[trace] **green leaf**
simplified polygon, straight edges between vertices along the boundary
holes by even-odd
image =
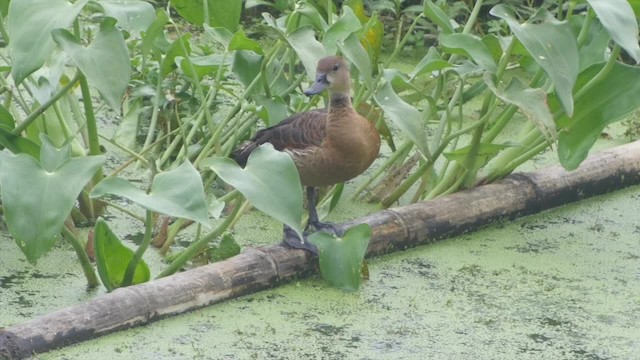
[[[94,156],[61,160],[62,154],[68,154],[68,144],[56,155],[51,156],[51,142],[45,140],[46,136],[42,134],[43,144],[40,157],[44,159],[50,171],[45,170],[33,157],[23,154],[14,155],[4,151],[0,153],[0,183],[4,214],[9,231],[29,261],[33,263],[40,257],[49,251],[58,239],[65,220],[75,205],[76,199],[89,180],[100,168],[105,160],[105,156]],[[55,164],[59,165],[53,170]]]
[[[572,91],[579,71],[579,57],[576,39],[568,22],[564,21],[560,22],[556,20],[543,10],[539,11],[533,18],[523,24],[518,23],[511,8],[500,4],[491,9],[490,13],[505,20],[514,34],[538,64],[542,67],[554,84],[555,88],[565,112],[570,116],[573,114],[574,107]],[[542,22],[538,22],[541,17],[545,17]]]
[[[439,26],[442,32],[448,34],[455,32],[451,24],[451,21],[442,9],[441,9],[430,0],[426,0],[424,3],[424,7],[423,11],[425,16],[431,20],[434,23]]]
[[[622,64],[618,62],[602,81],[585,92],[583,96],[576,101],[576,109],[572,118],[568,118],[565,114],[556,120],[561,130],[558,137],[558,155],[562,166],[569,170],[575,169],[584,159],[604,128],[609,124],[620,120],[640,106],[640,69]],[[581,73],[576,87],[580,88],[594,77],[602,69],[603,63],[591,67]]]
[[[371,227],[367,224],[360,224],[349,229],[342,238],[337,238],[330,234],[322,232],[316,232],[308,237],[309,241],[316,245],[320,251],[319,258],[320,270],[323,278],[331,285],[347,291],[357,291],[361,282],[361,268],[372,233]]]
[[[93,239],[95,256],[98,273],[105,288],[110,292],[121,286],[127,268],[134,256],[134,252],[123,244],[120,240],[111,230],[103,219],[99,218],[95,225]],[[133,278],[132,284],[138,284],[146,282],[150,279],[150,271],[144,260],[140,259],[136,267]]]
[[[381,107],[384,112],[403,133],[408,138],[412,141],[425,157],[429,154],[427,142],[426,131],[424,122],[420,113],[416,108],[402,100],[394,91],[389,82],[386,82],[376,94],[375,99],[376,103]]]
[[[309,79],[315,79],[315,74],[318,61],[327,54],[322,44],[316,40],[314,30],[309,26],[304,26],[297,29],[286,36],[286,39],[300,59],[307,73]]]
[[[409,75],[410,78],[413,79],[426,73],[430,73],[434,71],[441,70],[448,67],[451,67],[452,65],[446,61],[441,59],[441,55],[440,55],[435,47],[430,47],[427,53],[415,67],[413,71]]]
[[[243,50],[249,50],[253,51],[258,54],[263,55],[263,50],[260,44],[253,40],[246,37],[245,33],[240,29],[234,33],[228,45],[228,51]]]
[[[20,84],[27,76],[42,66],[51,55],[55,45],[51,37],[51,33],[54,29],[70,27],[76,17],[89,0],[80,0],[72,4],[65,0],[21,0],[10,2],[7,20],[7,30],[11,39],[9,46],[9,50],[12,62],[12,75],[16,84]]]
[[[614,41],[624,49],[637,63],[640,62],[640,48],[638,44],[638,23],[632,7],[627,0],[587,0],[598,17],[600,21],[604,26]]]
[[[439,38],[440,43],[444,49],[451,53],[463,55],[471,59],[485,70],[494,73],[496,72],[497,66],[489,50],[483,42],[478,38],[469,34],[442,34]]]
[[[584,43],[579,49],[580,59],[580,71],[582,71],[593,65],[606,61],[605,55],[611,38],[609,34],[603,29],[603,25],[599,21],[594,20],[589,27],[589,31]],[[572,17],[572,20],[580,20],[585,21],[584,17]]]
[[[101,0],[97,2],[103,9],[105,16],[117,19],[117,26],[120,28],[130,32],[133,31],[144,31],[151,25],[155,17],[155,11],[152,5],[148,2],[136,0]]]
[[[354,32],[342,42],[338,44],[339,47],[344,56],[357,68],[365,83],[370,90],[373,86],[372,71],[372,66],[370,58],[368,54],[360,42],[356,34]]]
[[[69,56],[86,77],[89,83],[98,90],[108,105],[115,111],[120,112],[122,99],[129,83],[131,67],[129,53],[121,31],[115,28],[115,19],[107,18],[100,24],[100,31],[93,42],[86,49],[73,34],[63,29],[54,30],[52,34],[55,41]]]
[[[127,181],[121,178],[106,178],[94,187],[90,193],[90,197],[97,198],[109,194],[125,198],[151,211],[165,214],[170,216],[194,220],[206,226],[208,222],[207,205],[205,200],[204,191],[200,175],[190,162],[186,161],[175,169],[161,173],[155,176],[152,182],[151,190],[148,194],[137,188]]]
[[[328,24],[319,12],[317,8],[307,2],[301,2],[296,4],[296,9],[294,10],[294,14],[299,14],[303,16],[308,20],[308,23],[312,24],[317,30],[324,31],[328,28]],[[298,25],[295,21],[290,21],[290,26],[294,26]],[[295,29],[289,29],[292,31]]]
[[[282,98],[278,96],[267,97],[263,95],[256,95],[255,100],[256,104],[263,107],[263,111],[260,111],[258,114],[263,121],[269,126],[273,126],[277,124],[281,121],[288,117],[287,106]]]
[[[640,18],[640,0],[628,0],[628,1],[632,8],[636,17],[636,18]]]
[[[40,155],[40,146],[28,138],[20,136],[15,135],[11,132],[13,128],[9,128],[4,125],[0,125],[0,145],[15,154],[22,153],[29,155],[35,159],[39,159]]]
[[[8,10],[10,2],[10,0],[0,0],[0,13],[2,16],[5,20],[8,13]]]
[[[260,75],[262,62],[264,57],[251,51],[240,50],[235,52],[233,55],[232,70],[240,83],[246,88]],[[254,94],[262,91],[262,86],[255,86],[253,92]],[[261,77],[258,81],[264,81]]]
[[[146,59],[154,44],[157,39],[163,37],[165,25],[169,22],[169,18],[166,12],[162,9],[158,9],[156,12],[155,19],[146,30],[146,31],[142,36],[142,42],[141,49],[143,60],[147,60]]]
[[[211,27],[205,24],[204,26],[205,33],[209,39],[214,41],[220,44],[227,50],[234,34],[227,29],[223,27]]]
[[[180,68],[184,74],[191,78],[191,68],[189,65],[189,61],[195,70],[198,79],[202,79],[205,75],[216,74],[220,67],[226,67],[231,64],[231,59],[224,55],[213,54],[204,56],[186,58],[176,57],[176,62],[180,63]],[[225,69],[222,69],[223,73],[224,74]],[[196,81],[194,78],[192,81]]]
[[[534,89],[529,87],[516,77],[513,77],[505,89],[499,89],[495,83],[496,78],[485,72],[484,80],[493,93],[504,102],[518,106],[524,115],[538,127],[550,143],[554,143],[557,135],[556,126],[552,115],[547,104],[547,95],[545,91],[538,88]]]
[[[363,25],[363,29],[360,33],[360,40],[363,46],[370,57],[370,61],[375,67],[377,64],[381,49],[384,36],[384,26],[378,17],[378,13],[374,12],[371,17],[367,17],[364,7],[363,0],[348,0],[343,3],[343,7],[346,6],[350,7]]]
[[[139,125],[139,120],[144,111],[143,100],[141,97],[126,98],[123,104],[123,114],[113,136],[113,140],[125,147],[129,149],[136,149],[137,143],[137,137]]]
[[[279,221],[291,227],[300,235],[302,234],[302,188],[298,172],[292,159],[288,154],[275,150],[272,145],[267,143],[258,147],[252,152],[244,169],[239,166],[232,160],[228,158],[208,158],[203,161],[202,166],[211,168],[222,180],[233,186],[241,192],[253,206]]]
[[[236,31],[240,20],[242,8],[242,0],[207,0],[208,13],[205,9],[203,0],[169,0],[172,7],[184,18],[191,23],[198,25],[207,24],[213,27],[223,27],[227,29],[232,33]]]
[[[0,125],[4,126],[8,129],[14,129],[15,127],[15,120],[13,116],[4,106],[0,105]]]
[[[42,135],[40,136],[41,142],[41,147],[40,162],[43,169],[48,172],[53,172],[57,169],[68,160],[71,158],[71,146],[64,146],[60,149],[56,148],[56,146],[48,136]]]
[[[326,31],[323,36],[322,43],[327,54],[337,54],[338,43],[346,39],[355,32],[362,28],[360,21],[350,7],[343,7],[343,13]]]
[[[173,41],[170,46],[165,56],[163,57],[160,68],[161,68],[161,75],[165,77],[177,68],[175,61],[176,57],[182,57],[187,58],[191,51],[191,44],[190,42],[191,34],[186,32],[183,36]]]
[[[212,262],[216,262],[224,260],[232,257],[239,254],[241,251],[241,247],[236,241],[234,237],[231,233],[225,233],[222,238],[218,246],[213,245],[207,251],[209,258]]]

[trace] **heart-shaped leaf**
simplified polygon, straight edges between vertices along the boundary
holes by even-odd
[[[207,208],[202,181],[200,175],[191,163],[187,161],[175,169],[156,175],[152,182],[151,190],[149,194],[137,188],[127,181],[121,178],[106,178],[92,189],[89,197],[98,198],[108,194],[126,198],[148,210],[175,217],[191,219],[207,226],[208,221]]]
[[[129,82],[131,69],[129,53],[121,31],[114,27],[116,22],[114,18],[107,18],[101,23],[100,31],[93,42],[86,49],[72,33],[64,29],[57,29],[52,32],[55,42],[65,51],[86,77],[90,84],[96,88],[110,107],[120,113],[121,102]]]
[[[307,73],[308,79],[315,79],[316,66],[319,60],[327,54],[323,45],[316,40],[313,28],[309,26],[303,26],[298,28],[294,31],[286,35],[286,39],[300,59]]]
[[[555,122],[547,104],[547,93],[543,90],[530,88],[516,77],[513,77],[505,89],[499,89],[495,83],[495,78],[488,73],[485,73],[484,80],[493,93],[504,102],[518,106],[522,112],[531,121],[535,124],[546,137],[549,143],[554,143],[557,135]]]
[[[575,169],[585,158],[602,131],[608,124],[618,121],[631,112],[640,107],[640,69],[622,64],[617,62],[603,80],[584,93],[576,102],[576,110],[571,118],[564,115],[557,119],[558,126],[563,130],[559,132],[558,141],[558,156],[563,167],[569,170]],[[598,64],[590,67],[580,74],[576,87],[580,88],[592,79],[602,68],[604,64]],[[555,103],[557,108],[557,100],[550,97],[550,104]]]
[[[320,251],[319,258],[320,270],[323,278],[331,285],[349,291],[357,291],[361,282],[361,269],[364,258],[372,233],[371,227],[367,224],[360,224],[349,229],[342,238],[337,238],[328,233],[320,232],[316,232],[308,237],[309,241],[316,245]]]
[[[212,245],[207,251],[207,253],[211,262],[216,262],[224,260],[239,254],[241,252],[241,248],[231,233],[227,233],[223,235],[222,239],[218,245]]]
[[[556,92],[566,113],[571,117],[574,108],[572,91],[579,72],[579,56],[576,38],[568,22],[556,20],[542,9],[526,23],[520,24],[515,17],[511,8],[500,3],[490,10],[491,14],[505,20],[514,34],[524,46],[531,56],[544,70],[554,84]]]
[[[249,50],[253,51],[258,54],[262,55],[263,51],[262,47],[259,43],[252,39],[248,38],[242,30],[237,30],[233,35],[228,45],[228,51],[243,50]]]
[[[343,14],[325,31],[322,42],[327,54],[336,54],[338,48],[337,47],[338,43],[344,40],[352,34],[362,28],[359,20],[353,11],[350,7],[343,7]]]
[[[44,160],[42,165],[29,155],[22,154],[14,155],[4,151],[0,153],[0,185],[5,219],[10,232],[28,260],[32,263],[49,251],[58,239],[65,220],[71,211],[81,190],[104,163],[104,156],[94,156],[75,158],[63,158],[69,154],[70,145],[66,145],[58,152],[43,134],[40,158]]]
[[[427,159],[429,154],[427,142],[425,126],[420,113],[416,108],[402,100],[394,91],[389,82],[386,82],[375,96],[375,100],[384,112],[403,133],[406,137],[410,139]]]
[[[162,9],[158,9],[156,12],[154,21],[150,24],[146,31],[142,36],[142,41],[141,50],[143,58],[143,61],[146,61],[147,56],[151,50],[158,40],[158,39],[166,41],[163,31],[165,26],[169,22],[169,17],[167,13]],[[144,63],[143,66],[144,69]]]
[[[154,20],[155,16],[155,11],[152,5],[146,1],[134,0],[101,0],[96,3],[103,8],[105,16],[111,17],[117,19],[117,26],[120,28],[130,32],[133,31],[145,31],[151,24]]]
[[[235,32],[239,23],[242,10],[242,0],[170,0],[171,5],[177,10],[180,15],[190,22],[197,25],[202,25],[204,22],[213,27],[226,27],[230,32]],[[207,1],[208,13],[205,12],[204,1]],[[208,17],[208,22],[206,21],[205,16]]]
[[[360,40],[364,48],[369,55],[371,64],[377,65],[381,49],[384,36],[384,26],[377,13],[375,11],[371,17],[367,17],[364,7],[363,0],[348,0],[343,3],[343,7],[347,6],[351,8],[363,26],[363,31],[360,31]]]
[[[425,0],[424,5],[423,14],[433,22],[438,25],[443,33],[448,34],[455,32],[451,23],[453,22],[448,18],[445,12],[436,5],[430,0]]]
[[[177,57],[182,57],[187,58],[191,52],[191,44],[190,42],[191,34],[186,32],[183,36],[178,38],[172,42],[168,50],[163,58],[161,62],[161,74],[164,78],[178,67],[175,61]]]
[[[31,140],[25,137],[19,136],[14,135],[9,128],[8,128],[0,124],[0,146],[7,149],[15,154],[19,153],[23,153],[29,155],[35,159],[39,159],[40,154],[40,146]]]
[[[99,218],[95,225],[93,237],[94,245],[94,251],[98,273],[105,288],[110,292],[122,285],[123,279],[127,268],[134,256],[134,252],[123,244],[120,240],[111,230],[103,219]],[[141,259],[137,264],[133,279],[132,284],[144,283],[150,279],[150,271],[145,261]]]
[[[471,59],[485,70],[494,73],[496,72],[497,66],[489,50],[483,42],[478,38],[469,34],[444,34],[439,37],[440,44],[449,52],[463,55]]]
[[[601,23],[602,23],[614,41],[627,51],[627,52],[637,63],[640,62],[640,48],[638,44],[638,23],[632,7],[627,0],[587,0],[593,9]]]
[[[17,84],[21,83],[27,76],[42,66],[52,53],[55,45],[50,34],[54,29],[70,27],[76,17],[89,0],[81,0],[72,4],[65,0],[22,0],[10,2],[7,20],[7,30],[10,36],[9,49],[12,62],[12,76]]]
[[[354,32],[338,45],[342,53],[359,71],[361,76],[368,88],[373,88],[372,69],[372,64],[369,55],[359,40],[356,34]]]
[[[413,71],[408,75],[412,79],[423,74],[428,73],[446,68],[453,66],[445,60],[442,60],[441,56],[435,47],[430,47],[427,53],[415,67]]]
[[[242,168],[229,158],[208,158],[203,161],[202,166],[211,168],[220,178],[240,191],[253,206],[270,216],[294,229],[298,234],[302,235],[302,188],[298,172],[292,159],[288,154],[275,150],[272,145],[267,143],[260,146],[253,151],[248,159],[246,167]]]

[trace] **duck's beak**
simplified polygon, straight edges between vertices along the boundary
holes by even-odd
[[[318,72],[316,79],[314,83],[310,88],[305,91],[305,95],[310,96],[318,94],[322,92],[329,84],[326,74],[321,72]]]

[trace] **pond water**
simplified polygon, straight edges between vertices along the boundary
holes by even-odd
[[[327,287],[318,277],[296,281],[277,288],[159,321],[146,326],[116,333],[48,353],[37,355],[35,359],[307,359],[640,359],[640,219],[640,185],[513,221],[492,224],[479,231],[406,251],[369,260],[370,279],[355,293],[347,293]],[[4,229],[0,234],[0,327],[7,327],[89,299],[105,292],[99,288],[88,292],[74,252],[65,242],[60,243],[34,267],[28,264]],[[281,236],[281,226],[257,211],[243,218],[236,227],[237,239],[243,246],[271,244]],[[342,221],[373,211],[371,205],[342,201],[329,220]],[[110,224],[114,232],[122,236],[142,226],[112,211]],[[598,141],[596,150],[625,142],[622,127],[615,127],[609,132],[614,136]],[[550,152],[524,165],[523,171],[543,168],[556,161]],[[147,251],[145,258],[156,275],[163,266],[155,251]],[[131,179],[140,178],[139,174],[124,172]]]
[[[357,293],[347,293],[329,288],[318,278],[303,280],[130,330],[116,333],[35,357],[39,359],[260,359],[264,358],[297,359],[305,358],[340,359],[633,359],[640,354],[640,257],[640,186],[627,189],[512,221],[493,224],[480,231],[369,261],[370,278]],[[13,242],[5,236],[0,241],[0,292],[0,326],[7,326],[89,298],[71,251],[60,245],[35,268],[25,267],[20,256],[5,256],[15,251]]]

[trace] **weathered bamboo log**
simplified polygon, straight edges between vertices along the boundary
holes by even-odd
[[[165,278],[134,286],[119,289],[82,304],[74,306],[19,324],[0,330],[0,358],[21,358],[115,331],[147,323],[166,316],[177,314],[268,288],[296,277],[303,277],[317,270],[317,262],[301,250],[288,249],[275,245],[256,249],[247,249],[244,253],[227,260],[187,271]],[[476,229],[492,221],[525,215],[581,199],[640,183],[640,142],[634,142],[590,156],[576,171],[568,172],[557,166],[538,172],[512,175],[497,183],[481,186],[427,202],[385,210],[342,225],[343,229],[359,223],[369,223],[374,230],[366,256],[373,256],[432,242],[446,237]]]

